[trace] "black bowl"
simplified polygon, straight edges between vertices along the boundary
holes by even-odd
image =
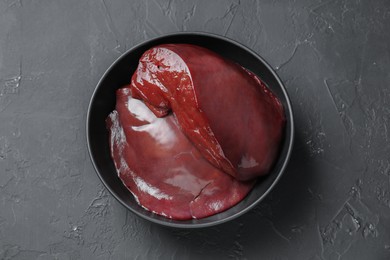
[[[292,150],[293,140],[293,117],[291,105],[286,91],[281,81],[269,65],[258,55],[246,47],[232,40],[219,36],[206,33],[177,33],[156,38],[140,44],[127,51],[110,66],[99,82],[93,94],[89,105],[86,125],[88,148],[93,164],[100,179],[116,199],[132,212],[150,221],[167,226],[185,228],[206,227],[222,223],[238,217],[252,208],[264,198],[271,190],[280,178],[285,169]],[[259,180],[251,192],[238,204],[226,211],[203,219],[182,221],[172,220],[147,211],[137,204],[132,195],[122,183],[118,177],[110,154],[108,134],[105,124],[105,119],[115,107],[115,91],[129,83],[132,75],[138,64],[138,60],[145,51],[152,47],[164,43],[185,43],[203,46],[243,66],[259,76],[278,97],[284,106],[287,122],[283,144],[277,161],[269,175]]]

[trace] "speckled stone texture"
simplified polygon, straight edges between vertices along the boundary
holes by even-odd
[[[361,0],[233,1],[107,1],[47,1],[0,0],[0,259],[227,259],[390,259],[390,124],[390,2],[386,0]],[[101,75],[116,58],[133,45],[161,34],[179,31],[204,31],[225,35],[250,47],[268,61],[284,81],[293,105],[296,121],[296,142],[292,158],[286,173],[268,198],[252,211],[231,222],[207,229],[185,230],[164,228],[145,221],[127,211],[104,188],[95,173],[87,153],[85,130],[86,111],[90,97]]]

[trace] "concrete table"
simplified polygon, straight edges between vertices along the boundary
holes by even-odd
[[[286,259],[390,259],[390,34],[390,2],[386,0],[284,1],[113,1],[49,1],[1,0],[0,8],[0,259]],[[250,47],[270,63],[284,81],[293,105],[296,121],[296,141],[292,159],[284,176],[268,198],[255,209],[234,221],[208,229],[186,230],[165,228],[145,221],[129,212],[110,195],[96,176],[87,152],[85,132],[86,111],[90,97],[98,81],[108,66],[126,50],[143,41],[166,33],[179,31],[204,31],[226,36]]]

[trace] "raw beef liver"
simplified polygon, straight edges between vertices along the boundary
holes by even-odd
[[[184,133],[210,163],[239,180],[249,180],[268,173],[277,156],[281,141],[285,119],[282,105],[273,93],[266,87],[262,81],[250,72],[238,65],[202,47],[185,44],[168,44],[155,47],[145,52],[141,58],[137,70],[132,77],[131,88],[134,97],[143,100],[153,113],[158,117],[164,117],[172,111],[176,118],[181,129]]]
[[[121,179],[131,192],[140,205],[154,213],[178,220],[206,217],[228,209],[243,199],[253,186],[254,181],[240,182],[216,168],[203,158],[201,154],[181,131],[173,114],[160,118],[156,117],[146,106],[142,101],[132,98],[130,88],[122,88],[117,91],[117,99],[116,108],[107,119],[107,126],[110,132],[110,147],[115,166]]]

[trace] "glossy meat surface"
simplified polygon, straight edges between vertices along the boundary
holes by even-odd
[[[178,220],[206,217],[228,209],[243,199],[253,186],[254,182],[240,182],[211,165],[192,144],[179,128],[176,120],[172,114],[162,118],[157,118],[145,105],[142,101],[132,98],[130,88],[122,88],[117,91],[117,99],[116,108],[107,119],[107,126],[110,132],[110,147],[115,166],[122,181],[132,193],[140,205],[154,213]]]
[[[143,100],[153,113],[159,117],[165,117],[171,110],[176,117],[180,127],[184,133],[210,163],[239,180],[249,180],[268,173],[274,162],[278,153],[282,137],[285,119],[282,105],[273,93],[254,75],[237,64],[233,63],[202,47],[185,44],[168,44],[155,47],[145,52],[141,58],[137,69],[132,78],[131,86],[134,97]]]

